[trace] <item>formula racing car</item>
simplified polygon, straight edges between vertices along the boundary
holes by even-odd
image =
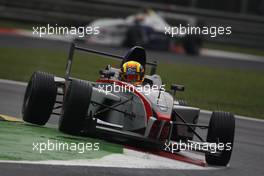
[[[100,34],[96,35],[91,35],[81,38],[76,37],[76,40],[87,41],[94,44],[99,44],[115,46],[120,46],[131,47],[136,45],[141,46],[148,49],[170,51],[177,52],[181,52],[183,51],[188,54],[197,55],[199,54],[202,43],[201,36],[195,35],[178,34],[177,36],[173,37],[165,34],[165,28],[170,26],[161,13],[156,13],[155,11],[146,9],[143,12],[129,16],[126,18],[104,18],[93,21],[88,26],[95,27],[99,27]],[[194,19],[186,21],[186,23],[193,23]]]
[[[174,146],[189,145],[188,150],[192,150],[205,153],[205,159],[208,164],[224,166],[228,164],[231,156],[233,145],[235,125],[235,119],[233,114],[226,112],[217,111],[212,113],[209,125],[198,124],[200,109],[188,106],[185,102],[175,98],[175,92],[184,90],[184,86],[176,84],[171,85],[171,91],[165,91],[160,76],[156,74],[157,62],[147,62],[145,48],[134,46],[124,57],[85,48],[72,44],[70,48],[64,77],[58,77],[51,74],[39,71],[33,73],[28,84],[24,97],[22,113],[24,121],[41,126],[46,124],[52,114],[60,116],[59,125],[59,130],[64,133],[75,135],[85,135],[93,137],[112,139],[117,141],[139,145],[141,144],[157,150],[162,150],[173,153],[181,151],[175,150]],[[71,70],[75,50],[87,52],[115,58],[121,60],[121,67],[117,68],[107,65],[105,69],[99,71],[100,75],[98,80],[94,82],[71,77]],[[144,78],[140,84],[132,84],[127,82],[120,78],[122,66],[127,67],[125,63],[132,62],[140,65],[140,69],[145,70],[149,69],[151,73],[139,76]],[[197,131],[198,128],[207,129],[207,137],[205,140]],[[128,69],[128,72],[134,71]]]

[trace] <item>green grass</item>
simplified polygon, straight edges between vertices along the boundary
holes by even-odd
[[[242,70],[211,68],[203,66],[198,66],[179,64],[161,63],[158,68],[158,72],[162,77],[168,89],[171,83],[185,84],[187,90],[183,93],[178,93],[178,97],[186,99],[189,104],[195,106],[205,109],[214,110],[221,110],[230,111],[236,114],[255,117],[264,119],[264,71]],[[67,54],[61,51],[56,51],[29,49],[15,49],[1,48],[0,51],[1,55],[0,62],[0,78],[17,80],[22,81],[27,81],[34,70],[41,70],[53,73],[57,75],[63,76],[64,73]],[[98,71],[106,66],[106,64],[119,65],[119,62],[110,59],[99,57],[94,55],[82,54],[77,54],[73,65],[73,72],[77,77],[90,80],[96,80],[99,76]]]
[[[32,26],[34,26],[34,24],[32,23],[17,21],[10,20],[0,19],[0,27],[3,28],[12,28],[23,29],[32,30]]]
[[[184,93],[178,93],[179,97],[186,99],[191,105],[197,106],[204,109],[215,110],[221,110],[230,111],[237,114],[248,116],[252,116],[258,118],[264,118],[264,107],[263,109],[264,101],[264,94],[263,90],[264,86],[264,72],[252,71],[238,70],[209,68],[205,67],[201,67],[186,65],[164,65],[166,64],[160,66],[160,74],[165,82],[169,85],[174,82],[180,83],[185,85],[186,89]],[[172,76],[166,76],[168,75],[174,75]]]
[[[0,121],[0,152],[0,160],[27,160],[31,161],[48,160],[62,160],[85,159],[96,159],[114,153],[123,153],[123,148],[121,145],[109,143],[102,140],[84,137],[80,137],[68,135],[61,133],[55,128],[41,127],[23,123],[24,122],[12,122]],[[39,144],[38,150],[34,147],[38,142]],[[93,150],[98,148],[94,145],[99,145],[99,150]],[[40,144],[42,149],[40,153],[40,151]],[[62,146],[62,143],[64,145],[64,149]],[[48,151],[48,145],[50,146]],[[87,150],[84,148],[87,146]],[[45,146],[47,150],[44,150]],[[61,145],[60,149],[58,146]],[[54,146],[57,145],[57,148]]]
[[[9,79],[23,81],[28,81],[32,73],[37,70],[40,70],[52,73],[59,76],[63,76],[65,72],[66,63],[67,57],[67,52],[32,49],[21,49],[1,48],[0,51],[1,54],[0,59],[0,77],[4,79]],[[78,76],[78,78],[96,80],[98,77],[99,70],[105,67],[107,63],[114,65],[119,63],[117,61],[99,57],[85,54],[81,53],[82,54],[76,54],[74,61],[72,70],[73,76]]]

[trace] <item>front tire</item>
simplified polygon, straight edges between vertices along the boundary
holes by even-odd
[[[212,153],[206,153],[205,156],[206,162],[211,165],[225,166],[228,164],[231,157],[233,146],[234,137],[235,129],[235,119],[233,114],[226,112],[213,112],[209,123],[209,127],[207,137],[207,142],[212,143],[217,143],[215,144],[223,143],[225,146],[223,150],[217,155]]]
[[[183,44],[184,49],[187,54],[192,55],[199,55],[200,53],[200,49],[202,44],[201,44],[202,42],[200,38],[200,37],[195,36],[193,35],[189,35],[191,36],[186,36]]]
[[[92,90],[92,85],[91,85],[87,82],[80,80],[73,80],[69,85],[65,95],[63,104],[62,113],[59,123],[59,130],[62,132],[75,135],[81,134],[80,133],[84,126],[85,120],[89,106],[91,98]]]
[[[37,71],[39,72],[34,72],[27,86],[26,91],[24,97],[23,106],[22,108],[23,120],[30,123],[38,125],[45,125],[49,119],[53,109],[54,104],[56,100],[57,91],[57,87],[53,75],[43,72]]]

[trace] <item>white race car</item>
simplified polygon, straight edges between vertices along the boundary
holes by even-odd
[[[99,19],[92,22],[89,26],[94,27],[99,27],[100,34],[96,35],[91,35],[84,38],[84,40],[90,43],[101,44],[105,45],[118,46],[125,46],[129,47],[137,45],[142,46],[146,48],[158,50],[182,51],[183,51],[189,54],[199,54],[201,44],[201,40],[197,37],[186,35],[180,35],[180,34],[173,38],[165,34],[165,28],[170,26],[159,14],[149,9],[148,11],[134,15],[129,16],[126,18],[120,18],[116,19],[110,18]]]

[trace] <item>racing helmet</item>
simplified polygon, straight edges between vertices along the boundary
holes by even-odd
[[[125,62],[122,66],[120,76],[121,74],[121,80],[135,85],[142,83],[144,79],[144,76],[145,72],[143,67],[139,62],[133,61],[127,61],[129,62]]]

